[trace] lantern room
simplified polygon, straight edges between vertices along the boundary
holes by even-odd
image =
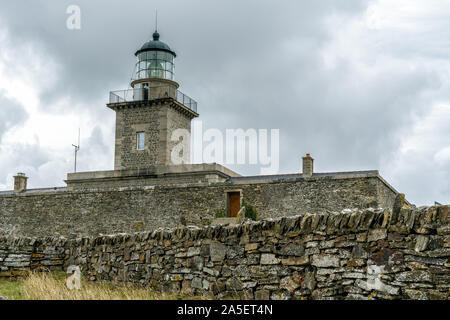
[[[178,90],[179,85],[174,79],[174,61],[176,54],[168,45],[159,40],[160,36],[156,30],[153,34],[153,40],[146,42],[135,54],[137,61],[135,67],[134,75],[130,83],[131,89],[114,91],[110,92],[109,104],[113,104],[135,101],[147,101],[159,99],[170,98],[175,100],[196,113],[197,111],[197,103],[192,99]]]
[[[160,35],[156,30],[153,34],[153,40],[146,43],[135,54],[137,58],[135,76],[135,80],[154,78],[170,80],[174,81],[174,59],[176,56],[175,52],[171,50],[169,46],[163,42],[159,40]]]

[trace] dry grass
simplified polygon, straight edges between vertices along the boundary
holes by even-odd
[[[62,273],[43,273],[32,273],[28,276],[22,279],[12,280],[0,280],[0,292],[4,295],[6,299],[31,300],[164,300],[187,299],[205,299],[201,297],[160,294],[147,288],[142,288],[135,286],[119,284],[113,284],[109,282],[93,282],[82,279],[80,290],[69,290],[66,286],[66,280],[69,275]]]

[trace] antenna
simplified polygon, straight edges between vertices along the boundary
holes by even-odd
[[[155,17],[156,15],[155,24],[155,30],[157,33],[158,20],[158,16],[157,9],[155,9]]]
[[[78,141],[78,145],[76,145],[72,144],[72,145],[75,149],[74,150],[75,161],[74,162],[74,171],[76,174],[77,170],[77,154],[80,149],[80,129],[79,127]]]

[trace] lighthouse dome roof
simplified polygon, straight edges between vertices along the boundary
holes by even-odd
[[[176,56],[176,53],[170,49],[170,47],[165,43],[159,40],[160,35],[156,30],[153,34],[153,40],[147,42],[134,54],[137,55],[142,52],[149,51],[163,51],[168,52]]]

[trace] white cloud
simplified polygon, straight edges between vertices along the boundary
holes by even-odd
[[[383,171],[400,190],[404,191],[409,199],[413,199],[420,204],[432,204],[434,200],[443,203],[450,202],[450,105],[439,105],[430,106],[428,113],[422,117],[417,117],[414,124],[411,128],[405,128],[403,132],[402,145],[392,159],[383,165]]]
[[[444,167],[450,168],[450,147],[445,147],[441,149],[434,155],[434,160],[439,166]],[[450,121],[450,116],[448,120]]]
[[[11,37],[6,29],[0,29],[0,87],[5,98],[11,100],[17,105],[17,109],[3,109],[2,118],[7,119],[13,118],[12,114],[22,110],[26,113],[27,117],[17,121],[5,131],[1,137],[0,154],[1,171],[0,176],[0,190],[12,189],[12,176],[19,171],[24,172],[30,177],[29,182],[30,187],[59,186],[64,185],[63,181],[66,173],[71,171],[73,167],[73,148],[71,144],[77,142],[78,128],[82,130],[82,142],[89,140],[94,128],[103,128],[106,132],[110,132],[113,124],[107,120],[100,122],[91,114],[91,110],[85,106],[79,107],[66,96],[53,102],[50,108],[42,105],[41,94],[47,90],[52,90],[59,79],[58,75],[61,71],[61,67],[57,64],[48,51],[37,43],[29,43],[19,46],[11,41]],[[85,162],[78,165],[86,170],[111,167],[111,161],[105,161],[101,155],[94,161],[90,161],[88,156],[84,155]],[[73,110],[66,107],[72,104]]]
[[[341,77],[334,87],[341,93],[341,98],[353,91],[352,98],[367,97],[367,104],[355,105],[354,116],[359,114],[358,109],[366,115],[370,112],[369,103],[378,100],[380,95],[386,94],[391,100],[373,108],[373,118],[360,119],[370,125],[370,121],[382,115],[381,121],[372,129],[381,131],[376,135],[381,136],[386,128],[390,134],[385,137],[378,154],[381,174],[401,192],[405,192],[409,199],[419,204],[431,204],[435,200],[441,202],[450,202],[450,122],[449,79],[450,63],[448,59],[450,40],[446,34],[449,24],[450,3],[439,1],[399,1],[377,0],[369,5],[364,15],[351,17],[340,15],[329,16],[325,22],[332,35],[329,42],[321,49],[325,70],[334,71],[344,66],[347,74]],[[369,150],[375,147],[368,140],[364,148]],[[395,140],[394,149],[387,145]],[[413,83],[422,76],[422,83]],[[389,94],[389,88],[394,88],[393,95]],[[371,87],[374,94],[366,94]],[[446,51],[445,58],[441,55]]]

